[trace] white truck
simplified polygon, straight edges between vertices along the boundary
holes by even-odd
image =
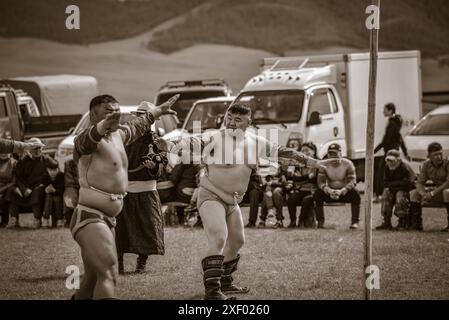
[[[278,129],[279,144],[288,145],[294,140],[301,142],[310,141],[317,145],[320,158],[326,155],[329,144],[338,143],[342,146],[343,155],[353,161],[357,169],[357,177],[364,179],[364,165],[366,142],[369,65],[369,53],[364,53],[301,57],[264,58],[261,65],[262,72],[249,80],[234,101],[248,103],[253,111],[253,124],[260,129]],[[375,140],[376,144],[380,142],[384,134],[387,121],[383,115],[383,106],[391,101],[397,106],[397,113],[404,118],[403,133],[411,129],[421,117],[421,100],[422,96],[421,83],[421,64],[419,51],[405,51],[401,52],[379,52]]]

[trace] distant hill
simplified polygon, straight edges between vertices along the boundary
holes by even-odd
[[[206,3],[212,4],[204,9],[190,14],[186,19],[156,33],[149,41],[147,48],[164,53],[169,53],[201,43],[221,44],[260,49],[281,55],[288,51],[303,50],[319,50],[329,47],[342,47],[358,49],[368,49],[369,37],[365,25],[365,7],[372,2],[368,0],[154,0],[48,0],[44,1],[28,0],[1,0],[0,5],[0,37],[20,37],[29,36],[53,40],[66,43],[87,44],[127,38],[151,30],[162,23],[181,15],[188,13],[194,8]],[[426,57],[435,57],[449,53],[449,6],[446,0],[383,0],[381,6],[381,48],[391,50],[420,49]],[[81,31],[69,31],[64,28],[65,8],[68,4],[78,4],[81,11]]]
[[[328,47],[349,47],[359,49],[369,47],[369,35],[365,25],[365,9],[372,1],[359,0],[227,0],[221,2],[198,17],[193,16],[184,23],[155,35],[154,40],[149,44],[150,48],[168,53],[196,43],[209,43],[228,44],[265,50],[278,54],[294,50],[318,50]],[[420,49],[425,56],[437,56],[449,52],[449,3],[445,0],[382,0],[381,5],[381,26],[380,41],[382,48],[391,50]]]
[[[33,37],[47,39],[70,44],[88,44],[127,38],[147,31],[168,20],[184,13],[199,5],[208,2],[206,0],[83,0],[0,0],[0,37]],[[66,7],[72,4],[77,5],[80,9],[81,30],[66,30],[65,21],[68,16],[65,12]]]

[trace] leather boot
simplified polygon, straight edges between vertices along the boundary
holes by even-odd
[[[232,275],[237,269],[238,264],[240,257],[239,253],[236,258],[230,261],[224,262],[223,265],[224,270],[223,274],[221,278],[221,290],[225,293],[246,293],[250,292],[248,287],[239,287],[232,283],[234,279],[233,279]]]
[[[204,300],[227,300],[227,296],[221,291],[221,285],[220,281],[224,271],[223,267],[223,263],[224,255],[215,255],[206,257],[202,260],[203,276],[205,291]]]

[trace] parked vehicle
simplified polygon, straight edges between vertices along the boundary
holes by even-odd
[[[16,91],[12,88],[7,86],[2,86],[0,89],[0,137],[10,139],[19,140],[23,141],[32,137],[37,137],[41,139],[46,146],[43,151],[50,154],[55,152],[60,141],[69,134],[81,117],[81,115],[62,115],[50,116],[41,114],[33,98],[27,95],[22,91]]]
[[[326,155],[329,144],[338,143],[342,146],[343,155],[354,161],[358,177],[364,179],[364,163],[366,148],[369,60],[368,53],[303,57],[267,58],[262,61],[262,72],[248,81],[233,103],[246,102],[253,108],[253,124],[260,129],[278,129],[278,143],[287,146],[292,139],[298,142],[311,141],[317,145],[320,158]],[[383,115],[383,106],[391,101],[397,105],[397,113],[401,114],[404,120],[403,132],[410,130],[421,117],[421,84],[420,51],[405,51],[401,52],[379,52],[375,142],[381,142],[387,122]]]
[[[427,159],[427,148],[430,143],[435,142],[439,142],[443,147],[444,152],[446,156],[449,156],[449,105],[442,106],[434,110],[421,119],[411,131],[411,132],[404,137],[404,141],[408,147],[408,152],[411,159],[411,166],[416,173],[419,173],[421,164]]]
[[[182,127],[171,132],[165,135],[164,138],[170,140],[175,140],[179,137],[195,133],[194,130],[202,132],[219,129],[222,123],[218,121],[220,117],[224,115],[229,106],[235,98],[234,96],[225,96],[223,97],[217,97],[199,100],[194,103],[187,115]]]
[[[93,76],[70,75],[49,75],[47,76],[21,77],[1,80],[0,83],[7,84],[18,90],[22,90],[28,93],[29,96],[33,98],[41,114],[45,116],[58,115],[79,114],[81,115],[88,111],[90,100],[94,97],[98,95],[98,89],[97,80]]]
[[[171,97],[176,94],[180,94],[180,97],[177,102],[173,105],[172,109],[176,111],[179,120],[178,127],[182,127],[184,121],[194,102],[198,100],[212,97],[225,96],[230,96],[232,91],[227,83],[221,79],[210,79],[208,80],[173,81],[168,82],[163,86],[160,89],[155,98],[155,104],[159,105],[167,101]]]
[[[84,130],[89,127],[90,123],[89,116],[89,112],[86,112],[78,123],[73,131],[66,137],[62,140],[55,155],[55,158],[58,162],[60,170],[64,170],[64,165],[66,161],[70,160],[73,156],[74,140],[76,136]],[[153,124],[152,129],[158,132],[159,135],[162,136],[166,133],[176,129],[177,121],[175,117],[170,115],[164,115],[158,120]],[[124,123],[130,120],[134,116],[130,113],[137,110],[138,106],[120,106],[121,118],[121,123]]]

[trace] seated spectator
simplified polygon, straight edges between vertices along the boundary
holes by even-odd
[[[409,212],[409,193],[414,187],[415,176],[413,172],[401,159],[400,152],[394,149],[388,151],[386,157],[385,156],[386,165],[384,169],[384,191],[382,197],[382,206],[381,210],[383,219],[382,225],[378,226],[375,230],[392,230],[392,225],[391,220],[394,207],[394,214],[399,218],[397,230],[404,230],[408,228]]]
[[[313,198],[313,193],[317,188],[316,184],[317,178],[317,174],[316,169],[310,168],[300,165],[296,165],[289,168],[286,175],[287,181],[286,194],[287,192],[287,203],[290,219],[290,223],[289,228],[301,227],[310,228],[315,227],[314,207]],[[317,159],[317,147],[312,143],[304,143],[301,148],[301,152],[313,158]],[[296,208],[300,205],[301,207],[301,211],[297,224],[296,221]]]
[[[17,162],[15,173],[15,185],[8,190],[6,199],[10,202],[9,208],[10,220],[7,228],[12,228],[19,227],[19,215],[20,207],[31,207],[34,217],[34,222],[33,226],[38,229],[41,225],[41,221],[45,197],[44,177],[47,173],[46,168],[51,164],[57,164],[56,160],[46,155],[42,155],[42,148],[36,148],[29,152],[30,154],[25,156]],[[41,143],[40,139],[36,138],[32,138],[27,142],[36,143]]]
[[[64,166],[64,192],[63,196],[64,202],[64,209],[65,227],[69,227],[73,212],[77,205],[78,204],[79,190],[78,172],[76,162],[72,159],[66,162]]]
[[[324,228],[325,217],[324,214],[324,202],[331,203],[336,203],[340,202],[347,203],[351,203],[351,229],[357,229],[358,227],[360,212],[360,205],[361,199],[359,193],[356,189],[356,179],[355,168],[352,162],[347,159],[341,157],[341,145],[334,143],[329,146],[327,160],[323,160],[321,164],[326,168],[320,169],[318,175],[318,189],[314,194],[315,208],[318,224],[318,228]]]
[[[445,232],[449,231],[449,160],[443,156],[443,149],[440,143],[433,143],[428,146],[428,160],[424,162],[421,168],[416,185],[416,189],[412,191],[410,195],[411,201],[410,211],[411,217],[411,230],[423,230],[422,219],[422,203],[430,203],[438,205],[445,205],[448,216],[448,226],[440,231]]]
[[[257,170],[253,168],[248,186],[248,189],[242,201],[244,203],[249,203],[250,207],[249,212],[249,221],[245,228],[255,228],[256,226],[257,219],[259,208],[259,204],[261,203],[263,196],[262,188],[263,182],[261,177]]]
[[[63,204],[64,182],[64,174],[60,172],[57,163],[48,163],[47,169],[47,173],[44,177],[43,182],[45,189],[45,199],[42,224],[42,227],[48,227],[55,226],[59,228],[64,226],[63,215]],[[50,215],[52,218],[52,226],[50,223]]]
[[[266,224],[267,217],[270,209],[274,208],[276,212],[276,217],[277,221],[273,226],[275,229],[284,227],[283,222],[284,217],[282,212],[284,200],[284,194],[283,187],[286,181],[285,178],[284,171],[281,167],[277,176],[276,177],[268,176],[266,177],[262,187],[264,193],[262,202],[260,219],[259,226],[260,228],[264,228]]]
[[[174,167],[171,173],[171,180],[175,186],[176,190],[176,201],[185,203],[189,203],[194,191],[197,187],[196,176],[201,168],[200,165],[187,164],[181,163]],[[180,224],[184,224],[184,208],[180,207],[177,210],[178,220]]]
[[[8,201],[6,201],[6,196],[8,189],[14,185],[13,180],[14,173],[14,169],[17,161],[8,154],[0,154],[0,210],[1,218],[0,227],[5,227],[8,225],[9,219],[8,205]]]

